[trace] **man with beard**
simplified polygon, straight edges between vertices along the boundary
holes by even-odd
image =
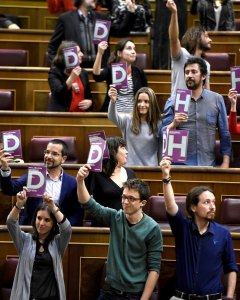
[[[171,17],[169,27],[170,50],[171,54],[172,62],[172,67],[171,80],[172,84],[171,89],[171,96],[175,96],[176,92],[176,89],[182,89],[186,88],[186,85],[184,79],[183,67],[187,59],[192,56],[204,57],[204,53],[211,49],[211,41],[212,41],[209,37],[208,33],[204,28],[200,26],[194,27],[189,28],[184,35],[180,44],[179,35],[178,18],[177,7],[174,0],[167,0],[167,6],[171,13]],[[208,62],[207,63],[208,70],[205,87],[209,89],[209,84],[210,66]]]
[[[62,165],[67,160],[68,148],[64,141],[57,139],[53,139],[48,144],[44,153],[44,162],[47,167],[46,188],[46,192],[53,197],[55,203],[59,206],[61,211],[70,222],[72,226],[81,226],[83,218],[83,210],[78,201],[77,194],[77,186],[75,177],[71,176],[64,172]],[[27,185],[27,173],[18,179],[12,181],[11,174],[11,170],[8,164],[14,157],[10,155],[4,150],[0,150],[0,157],[1,165],[0,176],[2,192],[7,195],[12,196],[23,190],[23,187]],[[30,225],[35,208],[44,200],[41,198],[35,198],[29,197],[21,214],[19,223],[22,225]]]
[[[137,178],[129,179],[123,183],[123,192],[121,196],[122,202],[122,209],[118,210],[102,206],[91,197],[85,185],[85,179],[89,174],[90,164],[86,164],[79,169],[77,176],[78,199],[85,209],[94,219],[110,228],[110,238],[107,262],[105,284],[99,296],[98,300],[124,300],[122,299],[137,300],[150,299],[158,280],[160,269],[162,246],[162,239],[161,230],[157,222],[143,212],[143,207],[145,206],[150,195],[150,190],[148,184],[142,180]]]
[[[81,66],[84,68],[92,68],[96,57],[97,47],[93,42],[94,27],[97,19],[106,20],[112,20],[110,31],[110,36],[123,37],[128,36],[133,27],[135,16],[135,8],[134,1],[130,0],[128,2],[127,9],[124,13],[124,15],[121,20],[117,20],[104,13],[95,10],[96,8],[96,0],[75,0],[74,6],[78,9],[67,12],[60,15],[54,32],[48,46],[48,52],[49,62],[51,63],[56,54],[58,48],[63,40],[75,41],[79,46],[84,55]],[[110,52],[108,48],[103,57],[102,63],[102,67],[106,66]]]
[[[186,62],[184,66],[184,73],[186,85],[188,89],[192,90],[192,97],[189,106],[188,115],[184,113],[174,113],[175,98],[171,97],[166,104],[163,113],[163,129],[176,129],[189,130],[188,144],[186,165],[205,166],[215,166],[215,154],[216,132],[216,128],[218,128],[221,152],[223,156],[222,168],[228,168],[229,166],[231,151],[231,138],[228,127],[228,123],[226,109],[224,101],[221,95],[204,88],[207,72],[207,66],[204,60],[199,57],[190,57]]]
[[[185,299],[200,300],[216,300],[224,299],[233,300],[236,283],[238,268],[236,264],[231,235],[228,230],[218,223],[214,222],[214,218],[216,210],[215,197],[213,192],[209,187],[203,186],[197,186],[191,189],[186,198],[186,207],[189,217],[184,217],[175,200],[173,188],[171,184],[170,169],[170,160],[165,156],[160,163],[162,170],[164,200],[169,223],[175,239],[176,263],[175,292],[171,300]],[[225,284],[227,286],[223,286],[222,279]]]

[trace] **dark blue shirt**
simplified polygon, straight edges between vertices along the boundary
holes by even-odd
[[[193,293],[199,295],[204,295],[224,292],[221,280],[222,274],[234,271],[238,272],[238,268],[236,264],[231,235],[226,228],[215,222],[210,222],[207,232],[201,235],[200,235],[196,224],[190,219],[184,217],[179,210],[175,216],[168,215],[169,222],[175,239],[176,251],[176,289],[189,294]]]

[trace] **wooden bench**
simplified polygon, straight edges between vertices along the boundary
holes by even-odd
[[[8,89],[16,91],[16,110],[37,111],[46,111],[49,91],[48,76],[49,68],[39,67],[0,67],[0,89]],[[161,111],[163,110],[165,102],[168,98],[170,94],[171,78],[171,70],[145,70],[148,81],[148,85],[155,91]],[[211,82],[211,90],[219,93],[223,95],[227,104],[227,94],[231,85],[230,78],[230,71],[212,71],[210,80]],[[106,92],[106,86],[105,82],[94,82],[92,75],[92,69],[87,69],[94,101],[95,104],[94,111],[99,111],[103,103]]]
[[[12,30],[4,29],[0,29],[0,48],[11,49],[24,49],[28,51],[29,55],[29,66],[44,66],[44,59],[48,44],[52,35],[53,30],[30,29]],[[136,46],[137,52],[141,53],[142,52],[147,53],[150,58],[151,54],[151,50],[150,33],[133,33],[129,35],[130,39],[134,41]],[[110,38],[110,48],[112,52],[116,43],[121,39],[114,38]]]

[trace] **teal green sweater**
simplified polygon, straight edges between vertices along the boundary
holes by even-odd
[[[84,204],[83,207],[88,210],[93,218],[103,223],[105,226],[110,227],[110,243],[108,251],[107,270],[107,282],[114,288],[127,292],[139,292],[143,291],[148,274],[149,271],[155,271],[159,273],[160,269],[162,246],[162,235],[159,225],[150,217],[145,214],[140,222],[132,226],[129,226],[123,210],[116,210],[101,206],[95,200],[91,198],[88,203]]]

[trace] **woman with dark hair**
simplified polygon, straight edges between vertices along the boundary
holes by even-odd
[[[108,66],[101,71],[101,64],[103,55],[108,46],[108,42],[100,42],[98,45],[98,50],[97,54],[96,59],[93,66],[93,78],[98,82],[105,81],[106,79],[108,91],[110,84],[112,84],[112,76],[111,65],[112,63],[125,62],[127,63],[127,73],[128,87],[123,89],[118,89],[118,96],[117,107],[119,112],[132,112],[134,103],[134,96],[140,87],[147,86],[147,80],[143,70],[139,69],[138,67],[134,66],[136,59],[136,51],[135,44],[130,40],[126,39],[120,41],[116,44],[114,52],[112,52],[108,61]],[[106,94],[105,100],[103,105],[101,109],[102,112],[107,112],[110,99],[108,94]]]
[[[108,93],[111,99],[111,101],[109,106],[108,117],[113,123],[121,129],[123,137],[126,141],[128,152],[128,156],[127,165],[159,166],[159,156],[161,152],[161,140],[158,133],[161,131],[161,115],[156,96],[153,90],[147,87],[140,88],[135,95],[133,112],[128,114],[119,114],[116,104],[118,100],[117,95],[117,90],[112,86],[111,86]]]
[[[116,209],[118,210],[122,208],[121,196],[123,189],[123,184],[127,179],[136,178],[133,170],[124,167],[127,161],[128,152],[126,148],[126,143],[123,138],[119,137],[107,137],[107,145],[109,152],[110,158],[103,160],[103,172],[90,172],[89,176],[86,179],[86,185],[89,192],[94,198],[97,202],[104,206]],[[93,226],[98,226],[94,223],[92,223]]]
[[[232,0],[191,0],[191,6],[190,10],[191,14],[199,14],[200,24],[205,27],[209,31],[231,31],[235,30],[234,13]]]
[[[63,41],[59,47],[56,55],[53,61],[49,72],[48,79],[51,91],[51,100],[49,104],[49,111],[74,112],[81,112],[88,111],[92,109],[92,98],[88,76],[87,71],[81,68],[80,65],[82,61],[83,54],[79,46],[73,41]],[[71,48],[73,47],[76,48],[79,61],[79,65],[70,71],[66,69],[66,66],[64,56],[64,49]]]
[[[15,246],[19,255],[19,260],[14,279],[10,300],[22,299],[27,300],[40,299],[57,300],[66,300],[65,288],[63,275],[62,262],[63,255],[70,240],[72,231],[70,223],[55,204],[52,198],[46,193],[44,194],[43,203],[38,206],[34,214],[32,221],[33,230],[32,234],[23,232],[19,225],[19,215],[25,204],[27,199],[27,189],[25,188],[17,194],[16,203],[7,218],[6,224]]]

